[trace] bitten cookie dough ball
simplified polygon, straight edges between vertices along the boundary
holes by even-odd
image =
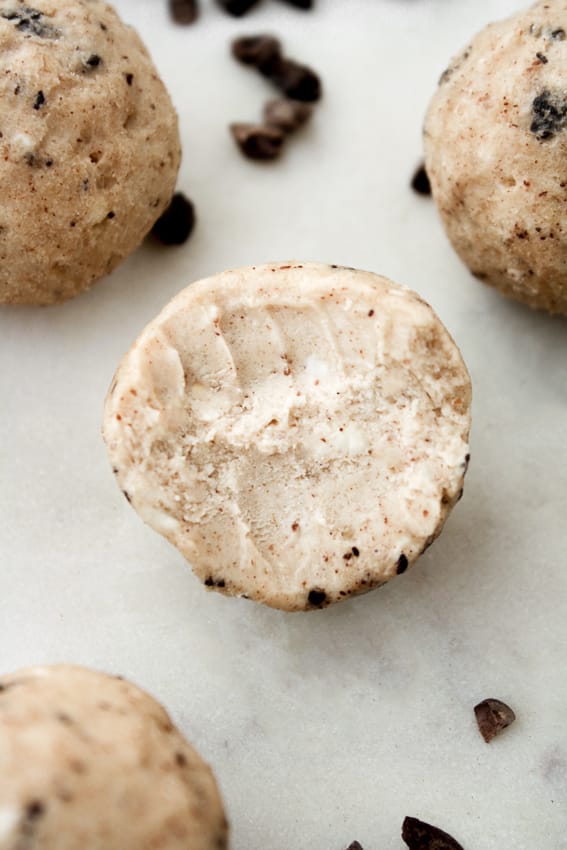
[[[443,223],[454,248],[475,276],[501,290],[504,294],[551,312],[567,313],[567,0],[546,0],[504,21],[488,26],[454,59],[441,78],[439,87],[430,104],[425,124],[425,150],[427,171]]]
[[[122,23],[111,7],[97,0],[30,0],[30,6],[19,0],[0,0],[0,273],[0,304],[46,304],[71,298],[114,269],[139,244],[171,200],[180,161],[180,148],[176,112],[145,48],[134,30]]]
[[[292,263],[244,268],[195,283],[177,296],[143,332],[122,361],[106,402],[104,432],[114,473],[125,495],[142,517],[182,552],[206,587],[292,611],[321,607],[378,586],[403,571],[432,543],[461,492],[468,456],[470,381],[459,351],[431,308],[414,293],[373,274],[334,266]]]
[[[227,846],[227,825],[212,771],[175,728],[165,710],[147,694],[127,681],[76,666],[32,667],[0,678],[0,850],[149,850],[224,850]]]

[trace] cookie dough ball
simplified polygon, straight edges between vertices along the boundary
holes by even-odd
[[[166,712],[154,699],[127,681],[76,666],[37,667],[0,677],[0,850],[149,850],[222,850],[227,847],[227,826],[219,794],[211,770],[175,728]]]
[[[122,23],[111,7],[97,0],[30,0],[30,6],[18,0],[0,0],[0,287],[0,303],[47,304],[72,297],[115,268],[139,244],[171,200],[180,160],[180,148],[176,112],[144,46],[134,30]]]
[[[468,455],[470,381],[458,349],[430,307],[415,294],[373,274],[315,263],[247,267],[195,283],[177,296],[143,332],[123,360],[106,401],[104,432],[114,473],[128,500],[148,523],[165,536],[182,552],[206,587],[290,611],[318,608],[381,585],[407,568],[438,535],[452,506],[460,496]]]
[[[443,223],[454,248],[475,276],[501,290],[504,294],[551,312],[567,313],[567,68],[567,0],[546,0],[515,16],[485,28],[445,71],[428,110],[425,125],[426,167]]]

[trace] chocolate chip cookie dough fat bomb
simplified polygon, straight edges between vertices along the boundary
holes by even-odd
[[[138,245],[171,200],[180,160],[180,147],[175,110],[145,48],[134,30],[122,23],[112,8],[99,0],[0,0],[0,303],[48,304],[72,297],[115,268]]]
[[[104,432],[115,476],[129,501],[147,522],[179,548],[205,586],[291,611],[323,606],[380,585],[405,570],[437,536],[461,491],[468,455],[470,381],[458,349],[430,307],[414,293],[374,274],[315,263],[249,267],[197,282],[179,294],[143,332],[123,360],[106,401]]]
[[[476,276],[514,298],[553,312],[567,313],[567,0],[545,0],[507,20],[488,26],[448,65],[430,105],[425,124],[426,167],[445,229],[456,251]]]
[[[217,787],[210,769],[176,729],[165,710],[147,694],[127,681],[76,666],[33,667],[0,678],[0,850],[149,850],[224,850],[227,846],[227,825]]]

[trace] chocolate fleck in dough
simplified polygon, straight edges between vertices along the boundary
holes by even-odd
[[[126,680],[79,667],[61,666],[28,668],[0,678],[0,850],[156,850],[224,850],[227,846],[227,824],[213,773],[172,723],[166,711],[150,696]]]
[[[195,283],[180,293],[142,333],[122,361],[106,401],[103,433],[117,481],[143,519],[166,537],[184,554],[205,586],[290,611],[319,608],[381,585],[411,564],[440,531],[461,490],[467,462],[471,388],[469,377],[456,345],[430,307],[414,293],[372,273],[321,264],[291,262],[238,269]]]
[[[454,248],[475,276],[517,300],[556,313],[567,313],[567,118],[567,0],[544,0],[506,20],[486,27],[445,71],[428,110],[425,125],[426,168],[443,223]]]
[[[0,0],[0,297],[0,304],[45,304],[67,300],[113,270],[139,244],[172,199],[180,158],[180,144],[175,110],[147,52],[134,30],[122,23],[111,7],[99,0],[33,0],[33,7],[13,0]]]

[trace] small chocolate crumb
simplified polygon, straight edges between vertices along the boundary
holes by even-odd
[[[540,52],[536,52],[536,58],[543,64],[547,64],[548,60],[546,56]]]
[[[319,606],[323,604],[326,600],[326,592],[318,589],[314,589],[309,592],[308,599],[309,604],[315,606]]]
[[[322,86],[319,76],[309,67],[298,63],[290,59],[280,57],[259,70],[289,98],[305,102],[316,102],[322,97]]]
[[[352,553],[355,557],[359,557],[360,553],[359,549],[355,546],[353,546],[352,549]]]
[[[486,743],[489,743],[506,728],[514,722],[515,718],[515,713],[508,705],[497,699],[490,698],[484,700],[475,706],[474,710],[479,730]]]
[[[207,577],[204,583],[206,587],[213,587],[215,584],[214,579],[210,576],[208,577]]]
[[[374,309],[370,309],[368,313],[368,317],[370,317],[374,316],[374,312],[375,313]]]
[[[231,48],[232,54],[236,60],[243,64],[259,68],[266,67],[281,55],[281,45],[278,39],[269,35],[259,35],[255,36],[246,36],[235,39],[232,43]]]
[[[313,107],[308,103],[286,98],[278,98],[268,102],[264,108],[264,119],[267,124],[278,128],[287,133],[291,133],[306,123],[310,118],[313,112]]]
[[[314,0],[282,0],[282,2],[286,2],[287,4],[299,9],[304,10],[309,10],[313,9],[314,4]]]
[[[128,86],[131,86],[133,81],[134,75],[131,73],[126,73],[125,76],[126,81]]]
[[[258,0],[217,0],[218,3],[224,11],[235,17],[239,17],[245,14],[255,5],[260,1]]]
[[[410,850],[463,850],[463,848],[451,835],[436,827],[412,817],[405,817],[402,828],[402,838]]]
[[[25,815],[28,820],[35,820],[40,817],[45,813],[45,806],[41,801],[37,800],[32,800],[27,806],[25,811]]]
[[[45,97],[42,90],[40,90],[37,94],[33,105],[33,109],[38,111],[45,102]]]
[[[348,552],[343,555],[343,559],[346,561],[352,560],[353,554],[352,552]]]
[[[175,759],[178,766],[182,767],[186,766],[187,762],[186,756],[181,752],[177,752],[175,756]]]
[[[199,10],[198,0],[169,0],[169,9],[171,17],[177,24],[186,25],[194,23],[198,16]]]
[[[131,503],[131,498],[128,492],[124,490],[123,489],[123,494],[128,502]]]
[[[91,68],[95,68],[100,66],[102,64],[102,60],[100,56],[96,54],[93,54],[87,59],[85,64]]]
[[[431,186],[429,178],[425,168],[425,164],[421,163],[416,170],[411,181],[411,188],[418,194],[425,196],[431,196]]]
[[[169,206],[153,226],[152,235],[165,245],[180,245],[187,241],[193,230],[196,219],[194,204],[182,193],[178,192],[174,194]]]
[[[397,564],[397,574],[403,574],[406,570],[408,566],[408,559],[405,554],[402,553],[399,558]]]
[[[109,211],[107,215],[107,219],[113,219],[115,216],[115,212],[113,211]]]
[[[230,131],[243,154],[250,159],[266,161],[276,159],[281,153],[285,136],[282,131],[274,127],[252,124],[238,123],[230,125]]]
[[[299,526],[300,527],[298,522],[294,522],[291,526],[291,530],[295,532],[299,530]]]
[[[562,28],[557,28],[551,32],[551,38],[555,40],[565,40],[566,36],[565,30]]]

